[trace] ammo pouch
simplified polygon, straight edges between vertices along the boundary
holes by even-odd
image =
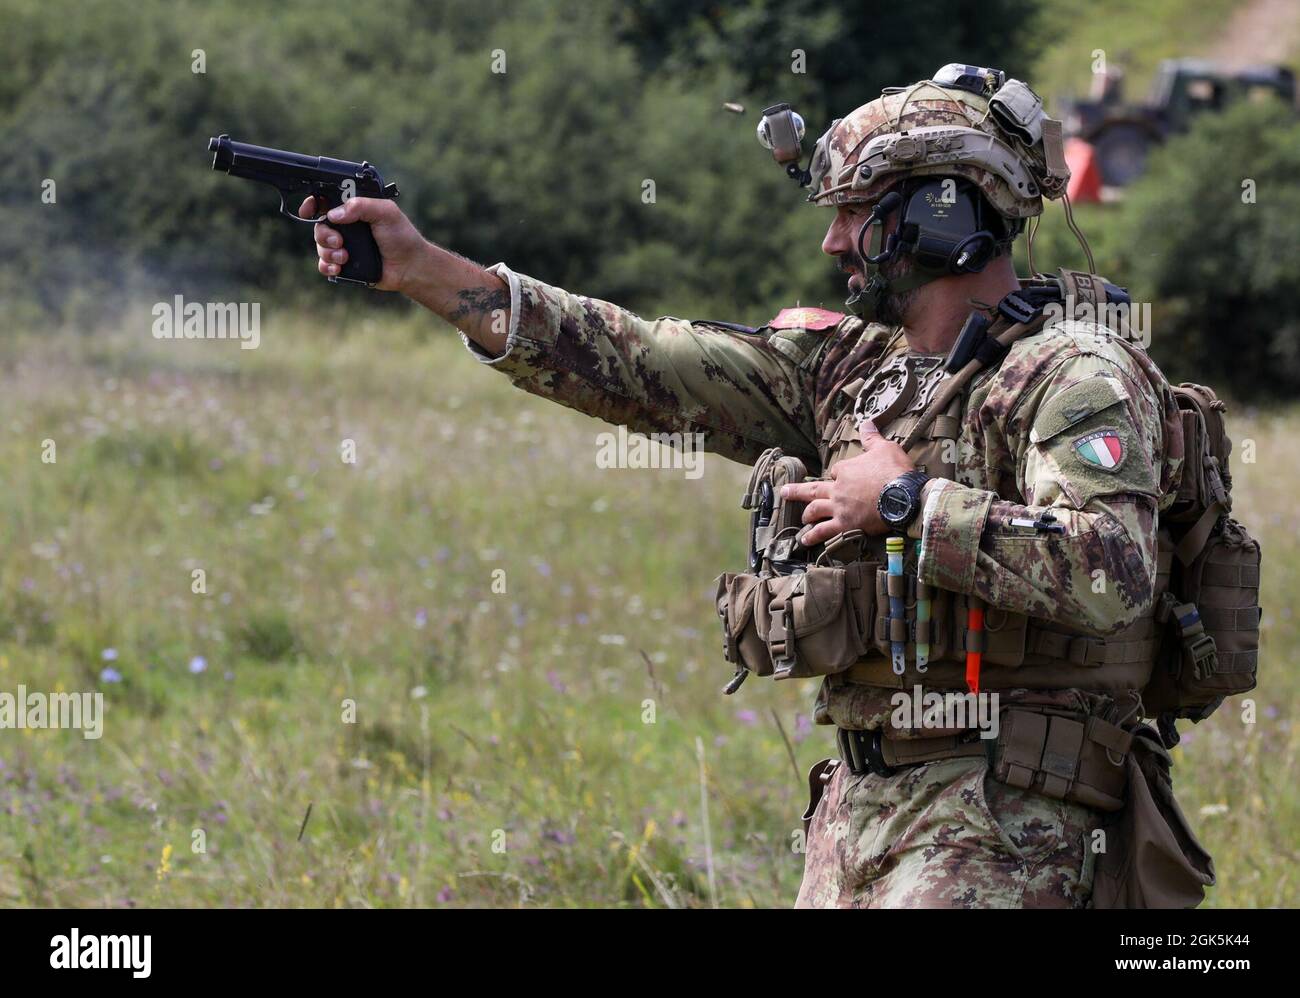
[[[724,630],[724,655],[738,669],[776,678],[805,678],[836,673],[849,668],[865,653],[872,623],[875,563],[852,562],[842,566],[816,565],[794,574],[765,577],[748,574],[727,573],[718,578],[717,609]]]
[[[773,447],[761,455],[754,468],[741,505],[751,511],[748,572],[723,574],[717,578],[715,605],[723,629],[725,657],[738,671],[725,692],[733,692],[748,673],[780,679],[813,677],[845,671],[866,653],[872,635],[876,564],[852,560],[861,557],[862,532],[852,530],[810,550],[797,543],[805,503],[782,500],[781,486],[806,480],[806,469],[802,461]]]
[[[1086,716],[1010,707],[1002,711],[997,746],[992,755],[990,769],[996,779],[1011,786],[1108,812],[1118,812],[1124,805],[1126,779],[1125,758],[1133,740],[1133,733],[1096,715]]]
[[[1171,759],[1152,728],[1143,724],[1131,732],[1134,740],[1126,761],[1128,792],[1124,809],[1107,816],[1102,824],[1105,835],[1104,851],[1099,855],[1094,877],[1092,905],[1099,909],[1192,908],[1204,899],[1204,888],[1215,885],[1214,861],[1195,837],[1173,795],[1170,774]]]
[[[852,562],[841,567],[815,566],[804,572],[763,580],[754,610],[756,632],[764,642],[771,659],[774,679],[803,678],[838,673],[850,667],[865,653],[872,620],[875,564]]]

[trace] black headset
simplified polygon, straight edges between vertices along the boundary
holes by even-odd
[[[1021,222],[1009,223],[993,209],[976,186],[965,178],[945,177],[925,177],[907,181],[881,198],[858,233],[858,253],[865,261],[875,264],[885,262],[900,253],[913,254],[919,267],[930,272],[952,274],[975,273],[983,270],[1001,247],[1009,244],[1019,230]],[[865,239],[871,224],[898,210],[902,208],[899,226],[887,237],[883,251],[873,256],[866,253]]]

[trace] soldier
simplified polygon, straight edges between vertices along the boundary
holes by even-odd
[[[870,617],[850,630],[848,665],[788,649],[799,640],[797,607],[788,636],[777,620],[801,592],[770,578],[727,576],[720,605],[724,620],[741,619],[728,644],[738,649],[758,619],[761,673],[783,655],[822,679],[814,718],[837,727],[842,758],[815,767],[800,906],[891,907],[1087,907],[1094,874],[1093,834],[1122,797],[1127,732],[1155,655],[1154,599],[1160,587],[1156,519],[1177,485],[1182,444],[1171,390],[1153,363],[1114,327],[1073,317],[1076,305],[1122,300],[1116,288],[1083,274],[1019,282],[1010,257],[1011,242],[1068,179],[1055,124],[1029,89],[995,70],[953,65],[910,87],[891,89],[834,124],[818,144],[807,179],[811,200],[836,212],[822,246],[849,275],[849,316],[816,309],[785,310],[762,329],[664,318],[650,322],[612,304],[569,293],[498,265],[486,269],[423,239],[392,201],[355,198],[328,213],[331,223],[369,222],[385,259],[381,289],[400,291],[458,327],[473,356],[528,391],[639,432],[699,432],[714,452],[749,463],[775,447],[825,478],[786,485],[774,501],[804,505],[797,550],[822,553],[833,538],[853,538],[870,573],[863,600],[836,610]],[[997,739],[972,738],[971,729],[892,722],[900,690],[961,691],[968,684],[999,697]],[[346,257],[334,228],[316,226],[320,273],[337,274]],[[884,568],[888,534],[909,538],[897,591]],[[918,625],[914,606],[924,598],[934,619]],[[889,596],[909,614],[895,620]]]

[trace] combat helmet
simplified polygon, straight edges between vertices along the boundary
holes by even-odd
[[[873,203],[902,176],[940,175],[966,178],[976,185],[996,210],[1007,219],[1023,219],[1042,214],[1042,197],[1060,198],[1070,178],[1062,150],[1060,123],[1045,116],[1041,99],[1027,85],[996,70],[950,63],[929,79],[904,87],[886,88],[879,97],[834,122],[817,143],[808,173],[809,200],[817,204]]]
[[[1043,213],[1043,199],[1063,196],[1070,175],[1064,159],[1060,123],[1046,116],[1040,99],[1027,85],[996,70],[954,63],[943,67],[932,79],[884,90],[878,98],[835,121],[816,144],[808,171],[798,168],[803,122],[786,104],[765,109],[757,134],[788,174],[810,190],[808,201],[823,205],[863,204],[872,208],[857,237],[857,251],[863,266],[865,286],[846,302],[848,309],[868,321],[878,316],[886,296],[908,291],[944,275],[979,272],[1021,232],[1027,219]],[[883,264],[901,255],[911,257],[910,273],[889,279],[882,273]],[[900,223],[884,238],[886,219],[897,211]]]

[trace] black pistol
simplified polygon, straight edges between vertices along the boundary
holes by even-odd
[[[328,211],[354,196],[395,199],[399,193],[395,184],[385,184],[378,171],[370,164],[306,155],[234,141],[224,134],[209,140],[208,148],[214,155],[212,168],[234,176],[270,184],[280,191],[280,213],[294,221],[314,223],[324,221],[340,232],[348,257],[339,274],[328,278],[331,283],[342,282],[372,286],[381,279],[383,267],[382,257],[368,223],[362,222],[340,225],[329,223],[324,217]],[[314,219],[302,219],[287,206],[286,199],[294,200],[308,196],[315,197],[319,214]]]

